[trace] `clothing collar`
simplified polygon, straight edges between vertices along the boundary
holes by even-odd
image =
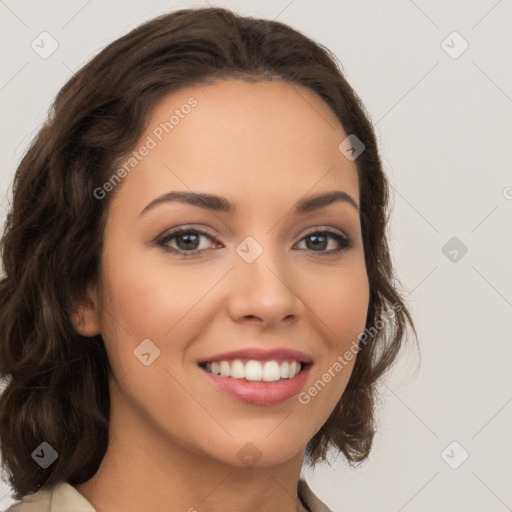
[[[43,489],[33,494],[25,496],[22,502],[26,504],[30,503],[45,502],[49,504],[48,512],[63,512],[72,510],[74,512],[97,512],[89,501],[73,486],[65,482],[60,482],[50,489]],[[300,479],[298,483],[298,497],[305,508],[310,512],[334,512],[321,502],[311,490],[305,480]]]

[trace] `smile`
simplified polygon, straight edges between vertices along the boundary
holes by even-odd
[[[229,377],[233,379],[252,381],[274,382],[284,379],[289,379],[294,377],[300,373],[301,369],[301,363],[297,361],[285,361],[279,362],[276,360],[264,361],[260,361],[252,359],[244,363],[241,359],[236,359],[232,361],[224,360],[204,363],[204,369],[209,372],[224,377]]]
[[[285,348],[265,349],[254,347],[227,352],[206,357],[198,361],[198,367],[208,382],[218,390],[239,402],[256,405],[272,405],[281,403],[297,395],[305,386],[313,361],[308,354],[292,349]]]

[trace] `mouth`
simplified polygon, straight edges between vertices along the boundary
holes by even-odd
[[[245,360],[241,359],[225,360],[199,363],[199,366],[207,372],[218,376],[250,382],[275,382],[294,378],[302,371],[311,364],[292,360],[286,360],[282,361],[276,360],[261,361],[254,359]]]
[[[301,352],[290,350],[246,350],[218,355],[198,362],[198,366],[204,376],[218,389],[238,401],[255,405],[271,405],[280,403],[298,394],[305,385],[310,369],[313,365],[312,359],[307,355]]]

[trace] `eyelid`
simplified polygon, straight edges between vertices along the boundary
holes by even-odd
[[[184,233],[189,232],[193,232],[205,237],[209,238],[212,242],[217,244],[222,243],[217,240],[218,236],[210,233],[205,230],[205,229],[192,226],[193,225],[186,225],[182,226],[177,226],[166,231],[155,239],[155,244],[165,247],[165,242],[173,239]],[[178,252],[179,250],[172,248],[171,252],[175,251]],[[193,253],[195,251],[186,251],[189,253]],[[199,250],[199,252],[204,252],[204,250]]]
[[[341,229],[330,226],[324,225],[320,225],[312,228],[308,228],[305,232],[298,236],[300,236],[299,242],[304,236],[308,236],[309,234],[313,234],[317,232],[334,232],[348,239],[351,237]]]
[[[176,236],[176,234],[182,231],[195,231],[199,233],[212,238],[213,239],[217,238],[220,235],[210,233],[206,230],[209,228],[198,227],[195,225],[183,225],[181,226],[176,226],[167,230],[156,238],[157,241],[166,238],[170,235]],[[317,225],[319,226],[314,226],[302,232],[299,236],[299,242],[304,236],[321,231],[334,231],[347,239],[351,238],[347,233],[340,229],[335,227],[324,225]]]
[[[166,245],[167,241],[171,240],[179,236],[185,232],[194,232],[209,239],[213,242],[211,243],[225,245],[218,241],[218,235],[214,235],[202,228],[195,227],[195,225],[185,225],[174,227],[157,237],[155,241],[157,245],[162,247],[165,251],[173,253],[179,256],[188,257],[204,253],[210,249],[198,249],[189,251],[185,251],[178,249],[170,248]],[[297,241],[294,246],[303,241],[308,236],[319,233],[325,233],[337,242],[341,246],[337,249],[326,251],[321,251],[305,250],[320,255],[328,256],[338,254],[353,247],[354,243],[353,238],[340,229],[334,227],[321,225],[309,228],[300,234]],[[342,240],[336,239],[337,236]]]

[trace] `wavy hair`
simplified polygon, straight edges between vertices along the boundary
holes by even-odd
[[[360,217],[370,295],[366,326],[371,335],[361,344],[347,387],[329,418],[307,446],[306,461],[312,465],[326,459],[329,447],[343,453],[351,465],[365,460],[370,452],[376,424],[377,383],[393,364],[413,322],[400,294],[388,247],[387,236],[389,186],[383,171],[373,127],[359,97],[347,82],[333,53],[283,23],[241,16],[223,8],[182,9],[154,18],[106,46],[62,87],[49,110],[48,117],[18,165],[13,182],[13,198],[0,245],[5,276],[0,280],[0,377],[5,385],[0,397],[0,437],[3,467],[17,499],[62,481],[77,485],[93,477],[107,449],[110,406],[109,383],[110,365],[101,335],[87,338],[76,333],[72,321],[73,306],[77,299],[85,300],[87,286],[97,279],[106,216],[113,193],[99,201],[92,192],[108,180],[116,166],[136,145],[154,108],[165,96],[184,87],[233,78],[249,81],[274,80],[304,86],[317,93],[334,112],[347,134],[356,134],[366,147],[356,161],[360,190]],[[45,470],[34,461],[32,453],[44,440],[57,450],[58,459]],[[393,320],[378,330],[374,326],[393,310]]]

